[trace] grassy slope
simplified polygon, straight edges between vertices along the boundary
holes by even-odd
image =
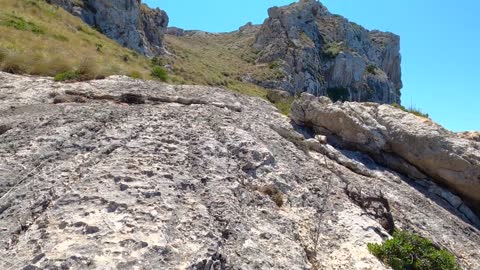
[[[169,74],[168,82],[176,84],[193,84],[223,87],[248,95],[266,98],[267,90],[254,84],[246,82],[241,77],[248,76],[261,80],[280,75],[276,67],[265,65],[256,65],[254,61],[256,56],[250,47],[254,40],[254,34],[231,33],[219,35],[208,34],[179,37],[166,35],[166,44],[172,56],[162,57],[155,63],[143,56],[123,47],[86,24],[80,19],[57,7],[48,4],[42,0],[24,0],[20,1],[0,0],[0,70],[15,73],[52,76],[62,73],[68,78],[78,73],[85,73],[84,79],[91,79],[115,74],[119,74],[146,79],[151,79],[152,66],[169,64],[174,68]],[[282,113],[288,113],[291,104],[277,104]]]
[[[247,35],[235,32],[220,35],[210,34],[203,35],[201,34],[190,35],[179,37],[167,35],[166,40],[167,49],[175,56],[162,59],[173,66],[173,70],[172,81],[180,83],[199,84],[224,87],[230,89],[252,96],[266,97],[267,90],[251,83],[245,82],[241,77],[248,76],[259,78],[267,78],[275,75],[279,72],[265,65],[257,65],[254,63],[255,55],[251,48],[254,38],[253,34]]]
[[[19,1],[5,0],[0,0],[0,70],[16,73],[23,73],[52,76],[62,72],[74,70],[81,70],[87,73],[90,78],[115,74],[134,75],[135,77],[150,78],[150,68],[148,59],[128,49],[122,47],[115,42],[89,27],[78,18],[71,15],[62,9],[50,5],[41,0],[23,0]]]

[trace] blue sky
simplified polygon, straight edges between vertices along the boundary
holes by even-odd
[[[401,0],[396,1],[374,0],[322,0],[332,13],[339,14],[367,28],[393,32],[401,36],[402,69],[404,86],[402,90],[402,103],[407,107],[412,105],[429,114],[432,119],[453,131],[480,130],[480,20],[475,18],[480,10],[480,1],[476,0]],[[267,8],[274,6],[279,6],[291,3],[294,0],[145,0],[149,6],[166,10],[170,18],[170,26],[176,26],[186,29],[195,29],[216,32],[232,31],[249,21],[259,24],[267,17]]]

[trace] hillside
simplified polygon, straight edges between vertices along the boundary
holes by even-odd
[[[150,78],[151,67],[147,58],[131,50],[122,47],[117,43],[113,41],[62,9],[48,4],[41,0],[18,1],[0,0],[0,33],[2,37],[0,41],[0,70],[15,73],[22,73],[54,76],[63,72],[78,70],[82,72],[86,78],[96,78],[114,74],[121,74],[144,78]]]
[[[255,65],[255,54],[251,47],[255,37],[253,33],[238,31],[228,33],[216,34],[197,31],[188,31],[183,36],[165,35],[166,47],[171,54],[160,58],[164,62],[172,67],[172,81],[184,84],[195,84],[224,87],[238,91],[246,94],[255,96],[266,97],[267,92],[265,88],[256,85],[248,80],[253,77],[263,79],[281,75],[278,70],[272,68],[265,64]]]
[[[400,104],[402,83],[400,37],[392,33],[369,30],[331,12],[317,0],[302,0],[283,7],[271,7],[263,25],[247,24],[229,33],[213,33],[169,27],[167,14],[159,8],[151,9],[140,0],[0,0],[0,270],[110,270],[181,270],[320,270],[355,269],[364,270],[480,270],[480,134],[476,132],[454,133],[437,124],[416,108],[406,108]]]
[[[184,31],[174,28],[166,38],[167,50],[181,53],[173,58],[173,71],[187,81],[211,85],[227,85],[232,79],[228,74],[234,74],[233,82],[238,81],[251,83],[269,89],[280,89],[294,95],[306,92],[319,96],[329,96],[332,100],[351,101],[368,101],[391,104],[395,103],[400,104],[400,91],[402,87],[401,72],[400,37],[394,34],[376,30],[370,31],[338,15],[330,13],[319,1],[306,0],[286,6],[270,8],[267,20],[261,25],[248,24],[233,32],[215,34],[198,31]]]

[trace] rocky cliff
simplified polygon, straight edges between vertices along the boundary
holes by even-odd
[[[466,162],[477,168],[478,143],[463,139],[387,105],[346,103],[337,105],[304,94],[295,104],[292,116],[298,124],[293,123],[263,99],[244,96],[222,89],[203,86],[175,86],[117,76],[101,80],[67,84],[54,82],[51,78],[18,76],[0,72],[0,269],[374,269],[388,269],[369,253],[366,245],[383,241],[394,228],[416,232],[455,254],[464,269],[480,269],[480,222],[461,197],[469,198],[463,186],[477,187],[460,176],[467,173],[478,176]],[[378,161],[372,153],[378,149],[378,153],[391,151],[408,162],[395,167]],[[436,180],[429,162],[442,162],[438,169],[459,177],[457,184]],[[401,148],[414,141],[410,134],[424,129],[427,134],[419,137],[419,143],[426,143],[410,155]],[[340,131],[329,124],[328,120],[345,123]],[[464,171],[452,171],[449,162],[463,166]],[[368,147],[371,151],[344,146],[348,143]],[[423,164],[415,156],[433,153]],[[401,120],[398,124],[390,122],[383,112]],[[444,155],[442,146],[452,150],[450,155]],[[325,120],[322,112],[333,111]],[[315,134],[328,131],[326,138]],[[403,137],[396,144],[390,140]]]
[[[166,13],[159,9],[150,9],[139,0],[82,0],[78,1],[70,0],[46,0],[50,3],[58,5],[62,7],[74,15],[79,17],[88,24],[100,31],[123,46],[127,47],[147,56],[152,56],[164,53],[163,41],[163,37],[167,29],[169,19]]]
[[[317,98],[308,94],[303,94],[301,98],[295,101],[292,106],[292,118],[298,123],[312,127],[320,134],[328,136],[331,142],[338,146],[364,152],[382,164],[405,174],[416,180],[431,178],[441,184],[449,187],[457,192],[462,196],[480,213],[480,143],[466,138],[464,134],[456,134],[443,128],[429,119],[413,115],[392,106],[373,103],[355,103],[351,102],[339,103],[332,103],[328,98]],[[465,206],[453,202],[453,205],[461,210]],[[466,216],[474,216],[467,208]]]
[[[381,103],[400,103],[400,91],[402,87],[401,74],[400,37],[394,34],[377,31],[370,31],[338,15],[332,14],[320,2],[313,0],[302,0],[296,3],[283,7],[273,7],[268,10],[269,17],[264,23],[257,34],[253,46],[258,52],[257,63],[268,63],[272,66],[277,67],[286,74],[283,78],[257,82],[268,88],[279,88],[293,93],[306,92],[316,95],[327,95],[335,100],[370,101]]]

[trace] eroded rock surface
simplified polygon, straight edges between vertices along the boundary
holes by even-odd
[[[79,17],[88,24],[97,29],[110,38],[116,41],[121,45],[129,48],[148,56],[152,56],[164,53],[163,37],[167,29],[169,19],[167,15],[163,10],[158,9],[150,9],[139,0],[48,0],[48,2],[62,7],[66,10],[74,15]]]
[[[424,179],[427,175],[436,181],[451,188],[469,201],[471,206],[480,212],[480,143],[461,138],[428,119],[411,114],[389,105],[381,105],[374,103],[359,103],[353,102],[333,103],[326,97],[317,98],[309,94],[302,94],[301,98],[296,100],[292,107],[292,118],[297,122],[314,127],[317,132],[327,134],[340,145],[362,151],[370,155],[383,164],[417,179]]]
[[[332,14],[319,2],[315,0],[302,0],[287,6],[270,8],[268,12],[269,16],[258,32],[253,47],[259,51],[258,58],[258,63],[276,63],[286,75],[283,79],[276,79],[271,81],[257,82],[262,85],[285,90],[291,93],[307,92],[316,95],[328,95],[336,99],[355,101],[372,101],[382,103],[400,103],[400,89],[402,88],[401,73],[400,38],[395,34],[377,31],[370,31],[338,15]]]
[[[351,195],[360,190],[366,196],[382,195],[389,202],[390,213],[396,227],[419,233],[453,252],[465,269],[478,269],[480,265],[480,234],[452,204],[463,205],[462,199],[451,194],[451,204],[438,195],[448,191],[430,181],[414,181],[377,163],[360,152],[343,150],[327,144],[322,136],[310,137],[308,130],[294,125],[266,101],[236,94],[222,89],[199,86],[173,86],[116,76],[102,80],[69,84],[57,83],[49,78],[19,76],[0,73],[0,126],[4,127],[0,136],[0,269],[182,269],[315,269],[387,269],[367,251],[367,242],[381,242],[388,234],[388,224]],[[72,98],[54,105],[55,96],[82,96],[82,103]],[[283,201],[262,191],[264,186],[274,187]]]

